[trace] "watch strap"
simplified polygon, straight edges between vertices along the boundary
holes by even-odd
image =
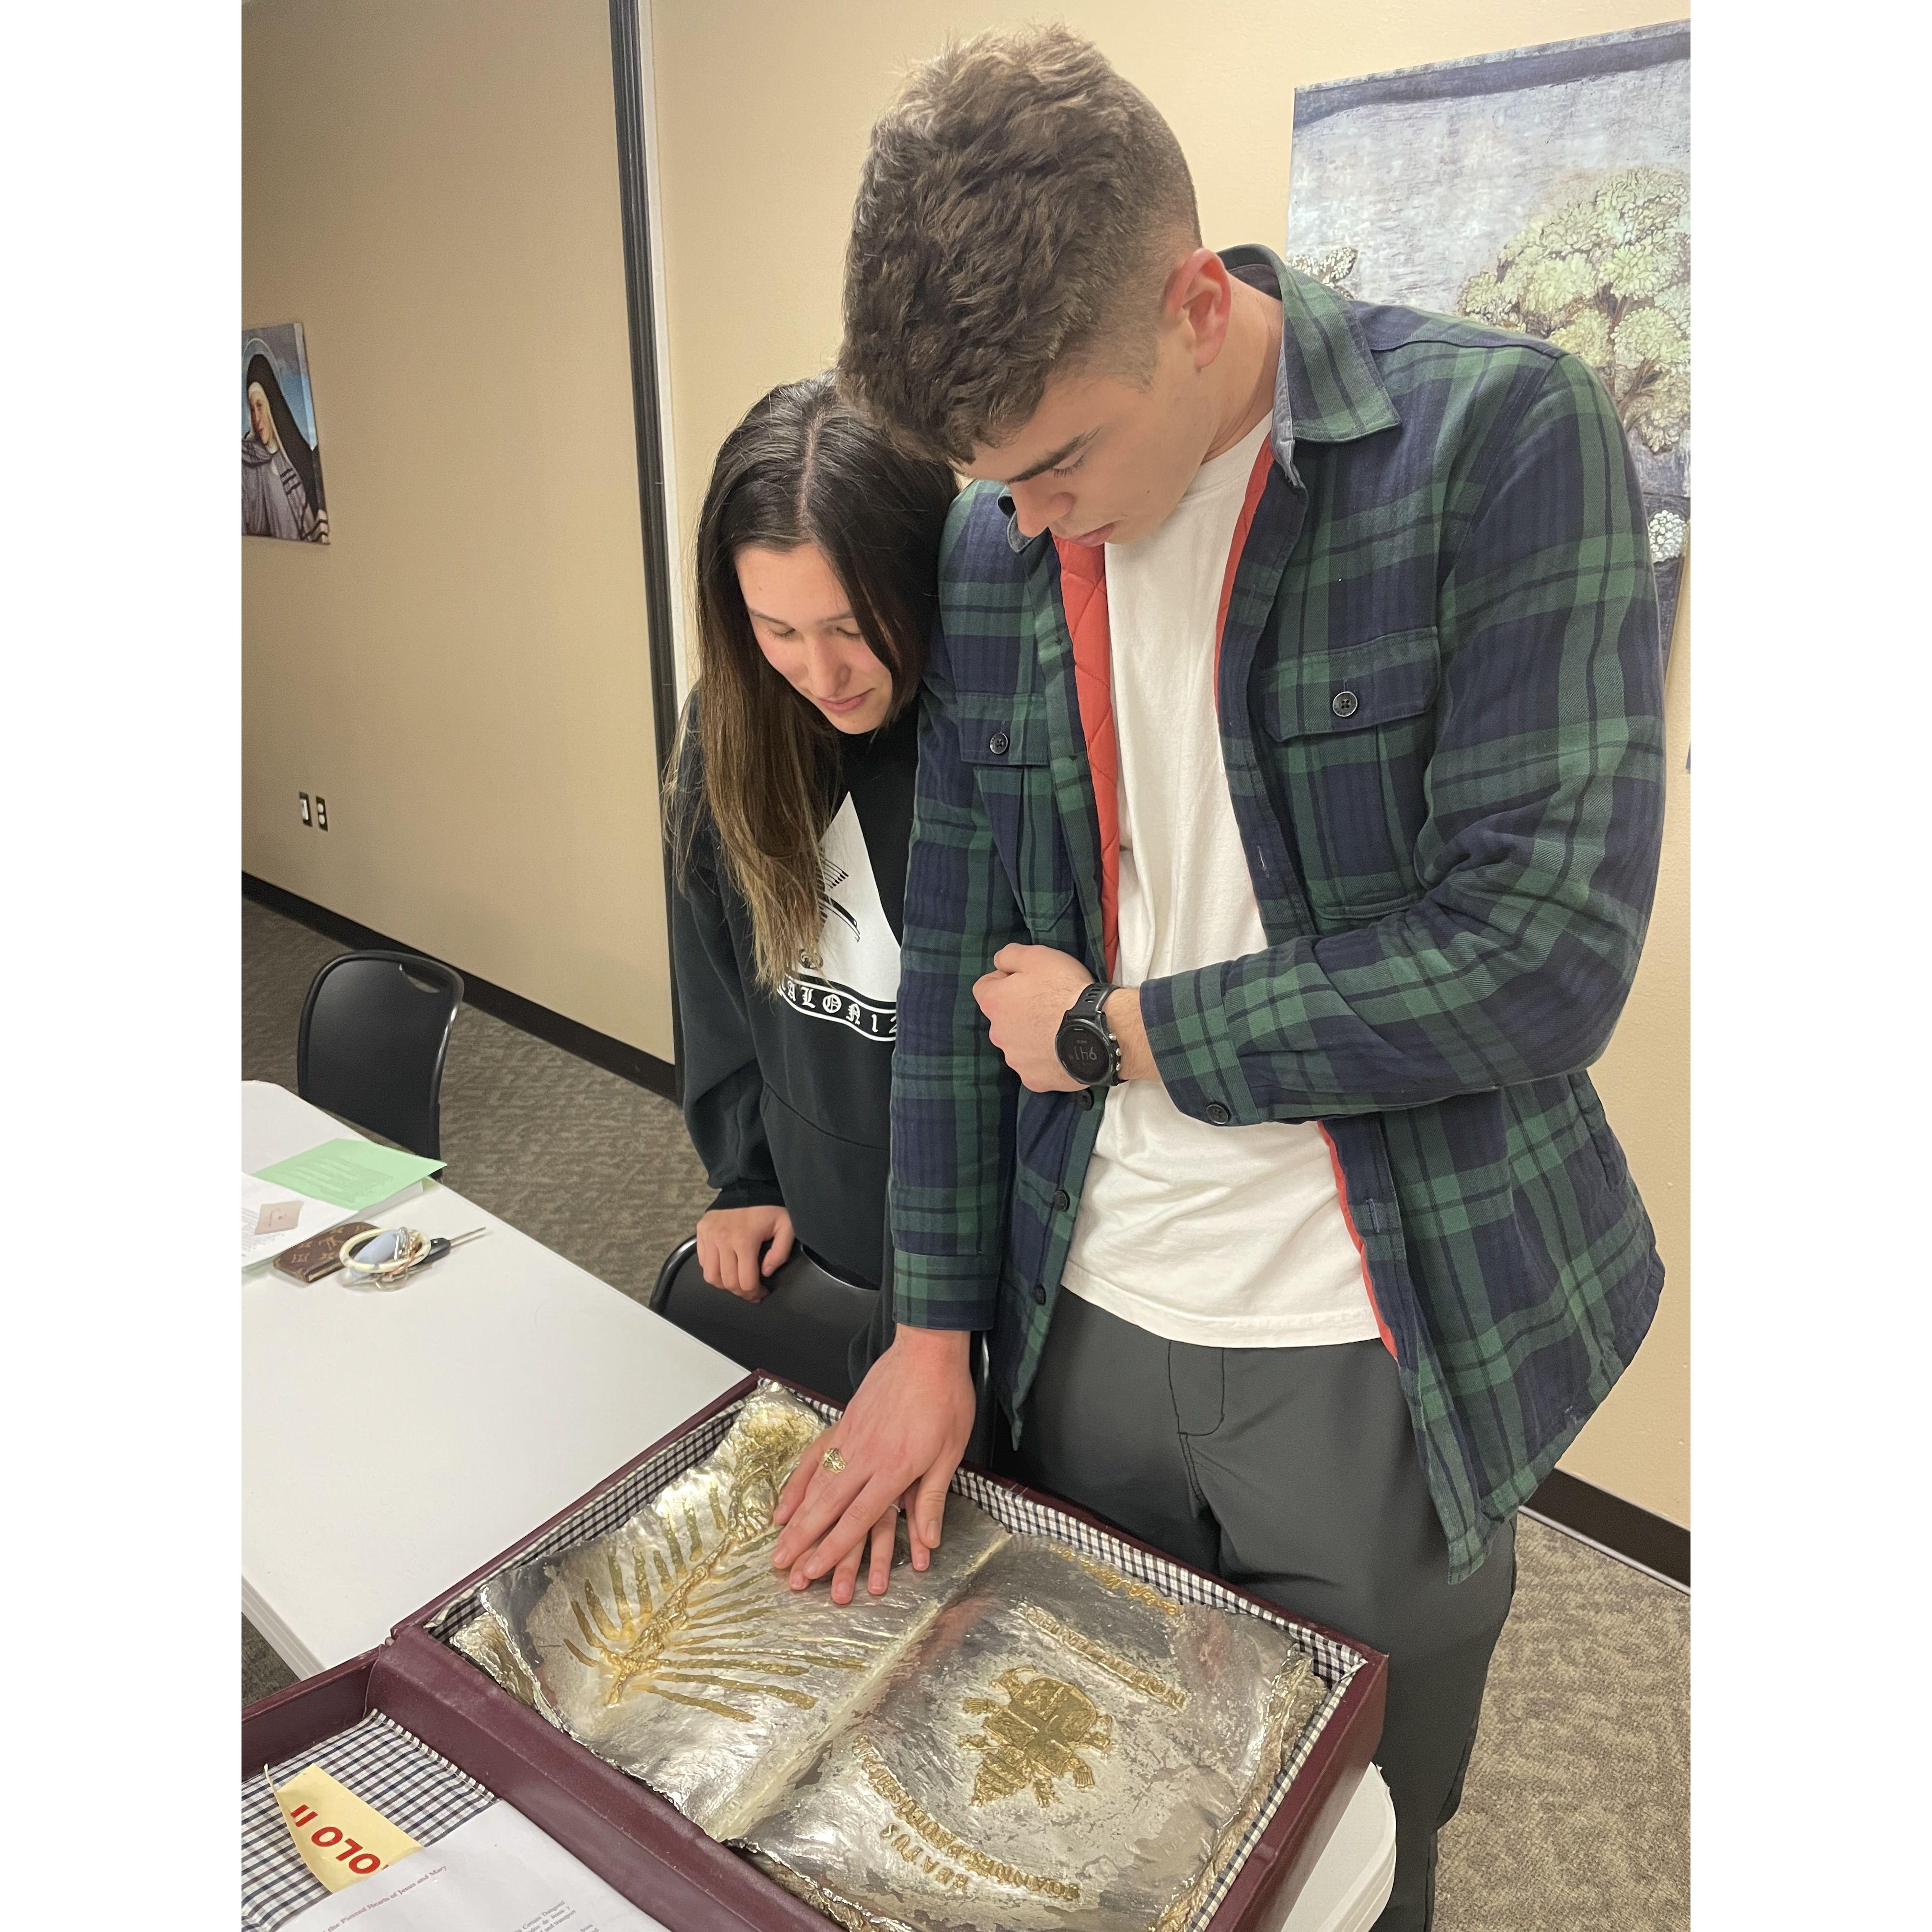
[[[1103,1010],[1106,1000],[1117,988],[1108,982],[1096,980],[1089,983],[1076,998],[1065,1017],[1084,1018],[1101,1025],[1112,1038],[1113,1031],[1106,1021]]]

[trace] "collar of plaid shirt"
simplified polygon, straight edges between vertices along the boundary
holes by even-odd
[[[1271,466],[1234,575],[1216,681],[1226,766],[1269,950],[1144,985],[1142,1008],[1160,1078],[1178,1107],[1215,1125],[1317,1120],[1328,1131],[1458,1577],[1474,1568],[1496,1526],[1528,1496],[1618,1378],[1650,1323],[1663,1278],[1648,1219],[1587,1076],[1629,990],[1653,892],[1662,816],[1661,660],[1642,502],[1612,404],[1586,365],[1544,343],[1417,311],[1354,304],[1256,247],[1222,259],[1284,302]],[[896,1313],[911,1325],[990,1328],[995,1390],[1018,1429],[1050,1319],[1101,1109],[1069,1095],[1014,1092],[976,1022],[970,988],[1000,944],[1030,938],[1104,968],[1101,848],[1058,552],[1044,538],[1016,542],[1010,506],[986,484],[964,494],[949,521],[920,767],[894,1078],[892,1200]]]

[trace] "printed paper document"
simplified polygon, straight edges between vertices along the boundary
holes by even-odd
[[[278,1932],[669,1932],[662,1922],[638,1909],[508,1804],[499,1801],[436,1842],[284,1921]]]
[[[345,1138],[332,1140],[260,1171],[259,1178],[281,1186],[285,1192],[299,1192],[331,1203],[352,1214],[366,1210],[439,1171],[446,1163],[361,1139]]]

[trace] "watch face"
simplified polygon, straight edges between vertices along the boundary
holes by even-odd
[[[1058,1034],[1056,1045],[1061,1063],[1076,1078],[1089,1085],[1105,1078],[1110,1070],[1111,1056],[1101,1030],[1091,1022],[1082,1020],[1065,1022]]]

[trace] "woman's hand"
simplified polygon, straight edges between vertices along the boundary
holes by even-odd
[[[784,1527],[771,1559],[796,1591],[830,1572],[833,1600],[848,1604],[869,1544],[868,1590],[876,1597],[887,1589],[896,1510],[905,1509],[914,1568],[925,1570],[940,1540],[947,1487],[972,1433],[976,1406],[970,1366],[970,1334],[901,1326],[891,1346],[874,1364],[841,1418],[806,1450],[781,1494],[773,1519]],[[840,1469],[826,1470],[822,1456],[836,1447],[844,1461]]]
[[[790,1256],[794,1242],[794,1223],[783,1206],[760,1205],[738,1209],[713,1209],[700,1217],[696,1228],[697,1255],[706,1282],[756,1304],[770,1292],[764,1282]],[[770,1244],[761,1261],[760,1251]]]

